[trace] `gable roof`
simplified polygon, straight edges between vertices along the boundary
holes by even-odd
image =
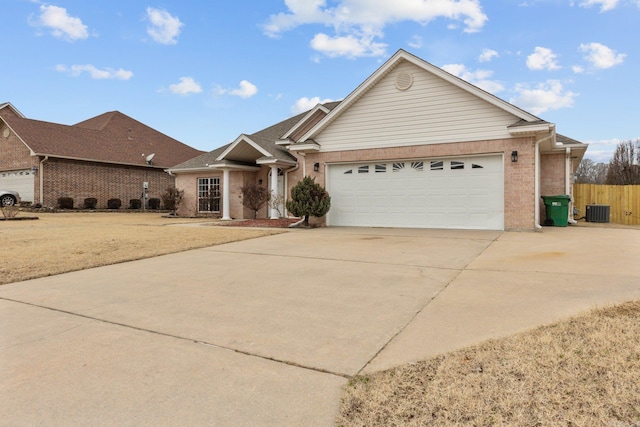
[[[559,137],[556,141],[555,125],[532,114],[405,51],[401,49],[387,61],[343,100],[317,105],[312,109],[250,135],[242,134],[231,143],[209,153],[175,166],[171,171],[183,171],[208,168],[218,166],[228,166],[233,162],[239,165],[252,165],[280,160],[284,162],[296,160],[290,152],[297,151],[313,151],[319,149],[319,145],[313,139],[400,64],[408,62],[424,70],[491,105],[509,114],[515,122],[507,127],[509,134],[513,136],[533,135],[542,133],[549,136],[546,140],[549,147],[559,147],[563,144],[568,144]],[[571,148],[586,149],[587,145],[575,141],[579,145],[571,145]]]
[[[165,135],[118,111],[109,112],[71,126],[29,119],[9,114],[0,109],[0,117],[31,151],[35,155],[108,163],[167,168],[198,155],[203,152]],[[154,154],[151,166],[147,163],[146,157],[150,154]]]
[[[192,159],[186,161],[171,168],[171,172],[190,170],[203,169],[218,166],[227,166],[231,164],[244,165],[274,162],[295,163],[296,159],[286,148],[277,144],[280,139],[292,129],[299,125],[310,113],[319,107],[315,108],[284,120],[252,134],[242,134],[231,143]],[[329,111],[337,106],[340,102],[330,102],[322,105],[325,110]]]
[[[523,122],[520,126],[524,127],[529,123],[552,125],[551,124],[501,99],[458,77],[451,74],[404,50],[400,49],[388,60],[352,92],[334,109],[322,120],[309,130],[298,141],[303,144],[307,139],[312,139],[316,136],[373,87],[384,77],[402,62],[407,61],[442,79],[503,110],[518,118]]]
[[[15,116],[24,118],[24,115],[18,110],[10,103],[8,102],[3,102],[5,103],[0,103],[0,114],[4,113],[5,115],[10,114]]]

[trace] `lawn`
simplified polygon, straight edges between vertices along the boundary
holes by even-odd
[[[336,424],[341,427],[434,426],[590,426],[629,427],[640,426],[640,300],[615,307],[605,308],[561,322],[502,339],[488,341],[482,344],[423,361],[352,379],[346,389]]]
[[[280,228],[267,230],[252,228],[217,227],[218,219],[168,218],[158,213],[93,212],[85,213],[43,213],[33,214],[21,212],[17,217],[39,216],[39,220],[0,221],[0,285],[20,281],[67,272],[210,246],[283,232]]]

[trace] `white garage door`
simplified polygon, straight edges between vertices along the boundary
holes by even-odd
[[[338,226],[410,227],[429,228],[490,229],[502,230],[504,226],[504,185],[503,160],[501,155],[472,157],[432,159],[404,161],[386,161],[370,163],[336,164],[328,166],[327,189],[330,193],[332,205],[327,218],[327,225]]]
[[[8,171],[0,172],[0,189],[17,191],[19,194],[22,201],[27,201],[34,202],[34,195],[35,171],[28,169],[24,170]]]

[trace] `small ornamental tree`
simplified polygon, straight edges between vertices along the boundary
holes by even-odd
[[[242,195],[242,204],[246,207],[254,211],[254,219],[257,218],[257,212],[269,201],[271,194],[265,187],[258,185],[254,183],[250,183],[245,185],[240,188]]]
[[[331,205],[330,197],[326,190],[320,185],[315,182],[315,178],[305,176],[302,180],[291,189],[291,198],[286,203],[287,210],[292,214],[299,217],[304,217],[303,226],[309,227],[309,216],[320,217],[324,216],[329,210]]]
[[[184,195],[184,190],[179,190],[173,186],[169,186],[161,196],[162,201],[166,210],[169,210],[173,211],[173,214],[176,215],[178,209],[183,199]]]

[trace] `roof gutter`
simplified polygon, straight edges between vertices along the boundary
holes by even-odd
[[[48,159],[49,157],[68,160],[80,161],[97,163],[106,164],[111,164],[129,166],[142,167],[158,169],[166,169],[166,166],[152,165],[146,164],[141,164],[121,162],[110,161],[85,158],[81,158],[66,156],[62,156],[53,154],[37,153],[33,152],[32,155],[37,156],[43,156]]]

